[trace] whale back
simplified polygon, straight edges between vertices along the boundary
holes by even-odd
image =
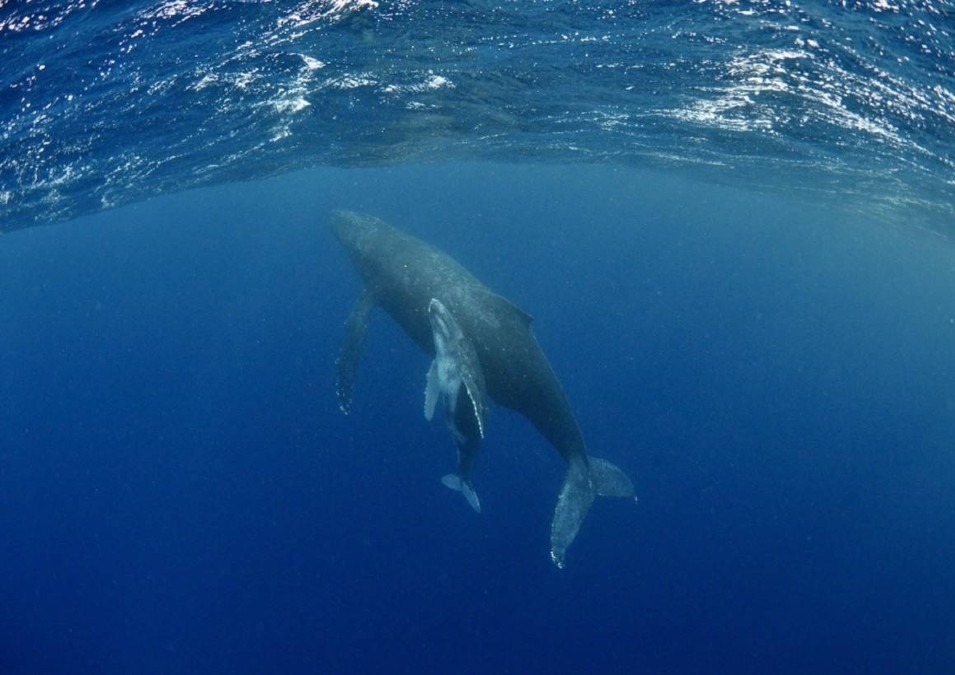
[[[558,379],[531,330],[532,319],[528,314],[483,284],[455,260],[438,249],[374,217],[346,211],[335,211],[332,217],[332,228],[376,301],[426,353],[433,355],[433,342],[428,307],[432,297],[440,300],[454,316],[473,344],[482,368],[489,396],[497,403],[523,414],[555,447],[565,459],[585,455],[585,445],[575,418]]]

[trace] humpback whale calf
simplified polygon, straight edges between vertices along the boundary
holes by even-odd
[[[568,465],[551,524],[550,555],[556,565],[563,568],[567,552],[596,496],[634,497],[633,483],[619,468],[605,460],[588,455],[581,431],[560,383],[531,331],[531,317],[502,297],[492,292],[450,256],[374,217],[347,211],[334,211],[331,220],[331,228],[364,282],[364,288],[346,323],[346,339],[337,362],[338,370],[337,393],[342,410],[349,413],[359,359],[373,310],[377,306],[385,310],[424,352],[441,357],[435,350],[435,328],[432,324],[432,301],[437,299],[475,352],[487,395],[499,405],[518,411],[554,446]],[[479,436],[483,431],[483,413],[477,413],[459,420],[455,414],[450,418],[453,424],[469,420],[479,425]],[[455,385],[450,379],[435,385],[447,395]],[[476,404],[469,394],[467,403]],[[460,398],[453,405],[462,405]]]
[[[425,399],[425,417],[431,421],[438,399],[442,401],[448,426],[457,446],[459,473],[443,476],[442,483],[452,489],[462,492],[468,502],[476,512],[480,513],[480,502],[470,483],[471,470],[484,435],[487,404],[483,374],[475,348],[449,311],[437,298],[430,300],[428,309],[433,335],[434,359],[428,372]]]

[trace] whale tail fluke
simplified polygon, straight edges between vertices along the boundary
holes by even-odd
[[[596,491],[585,457],[581,457],[570,460],[566,477],[558,499],[551,527],[551,559],[558,568],[564,568],[566,550],[573,541],[596,496]]]
[[[475,512],[481,513],[481,506],[477,495],[468,481],[464,480],[459,476],[455,474],[447,474],[441,478],[442,484],[451,489],[462,493]]]
[[[596,496],[634,497],[633,484],[623,471],[613,464],[600,458],[590,457],[589,461],[581,457],[570,461],[566,478],[558,499],[551,528],[551,559],[558,568],[564,568],[566,550],[573,541]]]
[[[597,457],[590,457],[589,462],[591,474],[598,496],[621,497],[636,497],[633,484],[629,478],[620,468],[608,461]]]

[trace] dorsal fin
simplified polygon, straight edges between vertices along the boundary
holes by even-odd
[[[501,311],[506,311],[515,314],[529,326],[533,322],[533,317],[504,297],[489,291],[488,296],[490,302],[497,305]]]

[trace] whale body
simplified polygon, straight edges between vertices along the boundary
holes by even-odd
[[[364,282],[364,289],[346,323],[346,338],[338,363],[338,396],[342,411],[349,412],[359,359],[373,309],[380,306],[424,352],[435,356],[433,328],[428,308],[435,299],[450,313],[477,356],[487,395],[496,403],[521,413],[554,446],[568,466],[551,525],[550,556],[558,567],[564,567],[566,553],[597,495],[633,498],[633,483],[620,469],[608,461],[588,455],[581,431],[560,383],[531,330],[531,316],[488,288],[456,261],[438,249],[374,217],[349,211],[334,211],[331,218],[331,228]]]

